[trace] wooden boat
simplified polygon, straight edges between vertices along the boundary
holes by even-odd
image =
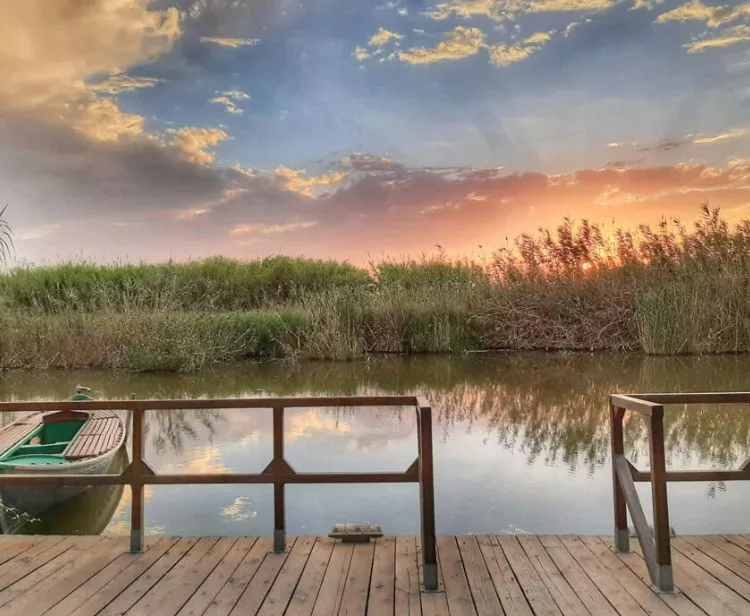
[[[56,411],[36,413],[20,419],[0,429],[0,473],[29,474],[105,474],[110,468],[117,452],[123,445],[126,438],[126,428],[121,418],[113,411]],[[51,489],[29,486],[8,486],[0,487],[0,502],[8,508],[33,516],[40,514],[56,505],[91,488],[84,486],[74,486]],[[73,399],[90,399],[78,389],[78,393]]]
[[[99,535],[107,528],[119,506],[124,490],[124,485],[111,485],[109,486],[97,486],[57,504],[30,520],[23,516],[18,516],[0,510],[0,533],[5,534],[40,535]],[[122,474],[129,462],[126,447],[116,452],[112,465],[108,470],[107,474]]]

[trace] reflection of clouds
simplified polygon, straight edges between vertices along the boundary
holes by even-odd
[[[130,521],[129,517],[132,501],[132,492],[130,488],[126,487],[110,522],[107,526],[104,532],[109,535],[126,536],[130,535]],[[144,503],[147,503],[153,496],[153,487],[147,484],[144,488]],[[163,528],[155,528],[149,530],[147,527],[146,532],[150,534],[159,534],[163,532]]]
[[[222,462],[220,449],[215,444],[206,444],[198,447],[192,451],[188,460],[167,464],[161,472],[165,474],[177,471],[183,471],[187,474],[210,474],[227,473],[231,470]]]
[[[235,521],[243,521],[255,518],[257,514],[257,511],[247,509],[251,502],[249,497],[240,496],[234,499],[232,503],[222,509],[222,515],[223,515]]]
[[[296,413],[290,417],[287,423],[285,439],[287,442],[292,443],[303,438],[308,438],[321,433],[330,435],[337,434],[348,434],[352,432],[352,427],[347,423],[341,421],[337,418],[325,413],[318,409],[310,409],[303,413]]]

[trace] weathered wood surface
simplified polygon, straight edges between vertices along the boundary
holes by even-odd
[[[276,554],[269,538],[150,538],[143,554],[128,554],[126,538],[0,536],[0,610],[9,616],[157,615],[174,616],[304,615],[403,616],[458,615],[573,614],[735,615],[750,614],[750,536],[684,537],[674,540],[675,594],[661,594],[650,584],[644,561],[638,550],[628,554],[616,554],[609,537],[503,535],[438,538],[440,591],[434,594],[421,591],[420,543],[413,537],[384,537],[363,545],[344,544],[327,538],[304,537],[288,539],[286,553]]]
[[[35,416],[26,417],[20,420],[11,427],[5,428],[0,434],[0,455],[4,454],[14,446],[20,440],[28,436],[38,427],[41,422],[41,415],[33,415]]]
[[[112,449],[120,439],[124,429],[122,421],[113,412],[99,411],[94,415],[70,443],[63,454],[67,459],[76,460],[100,455]]]

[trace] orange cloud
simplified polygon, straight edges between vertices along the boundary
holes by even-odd
[[[551,40],[550,34],[546,32],[540,32],[532,35],[519,44],[515,45],[498,44],[489,48],[490,59],[492,63],[498,66],[504,67],[514,63],[523,61],[539,50]]]
[[[485,34],[480,30],[472,27],[458,26],[452,32],[448,33],[447,37],[434,48],[413,48],[398,53],[398,58],[403,62],[410,64],[430,64],[443,61],[454,61],[470,57],[477,54],[485,45]]]
[[[332,172],[320,176],[307,178],[303,177],[304,170],[296,170],[281,165],[275,172],[277,178],[285,189],[299,194],[306,197],[313,197],[315,189],[323,187],[332,187],[342,183],[346,178],[346,174],[339,172]]]
[[[263,225],[255,224],[241,224],[236,226],[230,231],[230,235],[237,237],[252,236],[263,236],[280,234],[295,231],[307,229],[317,226],[318,221],[308,221],[306,222],[284,224]]]
[[[709,38],[700,39],[690,43],[685,46],[689,53],[700,53],[709,49],[723,48],[750,41],[750,25],[739,25],[734,27],[721,30],[717,36]]]
[[[215,154],[206,150],[228,139],[229,135],[222,129],[216,128],[203,128],[188,127],[170,131],[172,137],[170,142],[188,161],[205,166],[213,164],[215,160]]]
[[[397,42],[403,39],[403,35],[398,34],[381,27],[371,38],[368,44],[372,47],[383,47],[392,41]]]
[[[705,5],[699,0],[693,0],[690,2],[658,16],[656,23],[699,21],[705,22],[709,27],[718,28],[723,25],[728,24],[743,17],[750,16],[750,3],[746,3],[735,7],[727,6],[709,6]]]

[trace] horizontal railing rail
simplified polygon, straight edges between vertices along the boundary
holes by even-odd
[[[142,553],[144,541],[144,485],[226,484],[274,484],[274,544],[276,552],[286,551],[285,485],[291,484],[410,483],[419,483],[422,564],[424,590],[436,590],[438,585],[435,527],[432,422],[431,408],[413,396],[370,396],[363,397],[250,398],[169,400],[109,400],[0,403],[0,413],[87,410],[109,410],[130,412],[132,418],[131,461],[122,474],[98,474],[86,475],[64,474],[0,474],[0,485],[18,485],[48,487],[120,485],[129,485],[132,493],[131,512],[131,552]],[[284,410],[290,408],[375,407],[410,407],[416,411],[418,453],[413,463],[404,472],[297,472],[284,458]],[[273,457],[261,473],[165,474],[155,472],[144,458],[145,416],[146,412],[163,412],[171,410],[203,410],[208,409],[273,410]]]
[[[627,522],[628,510],[653,584],[665,591],[672,591],[674,587],[671,557],[671,549],[667,486],[667,482],[750,480],[750,457],[736,470],[709,470],[667,471],[666,465],[664,425],[664,406],[678,404],[750,404],[750,392],[709,392],[705,393],[682,393],[610,394],[610,424],[615,528],[614,535],[615,545],[617,552],[628,552],[630,548],[630,535]],[[624,444],[624,418],[626,412],[635,412],[647,418],[649,443],[650,471],[640,471],[625,457]],[[651,482],[653,513],[653,527],[649,527],[634,484],[639,481]]]

